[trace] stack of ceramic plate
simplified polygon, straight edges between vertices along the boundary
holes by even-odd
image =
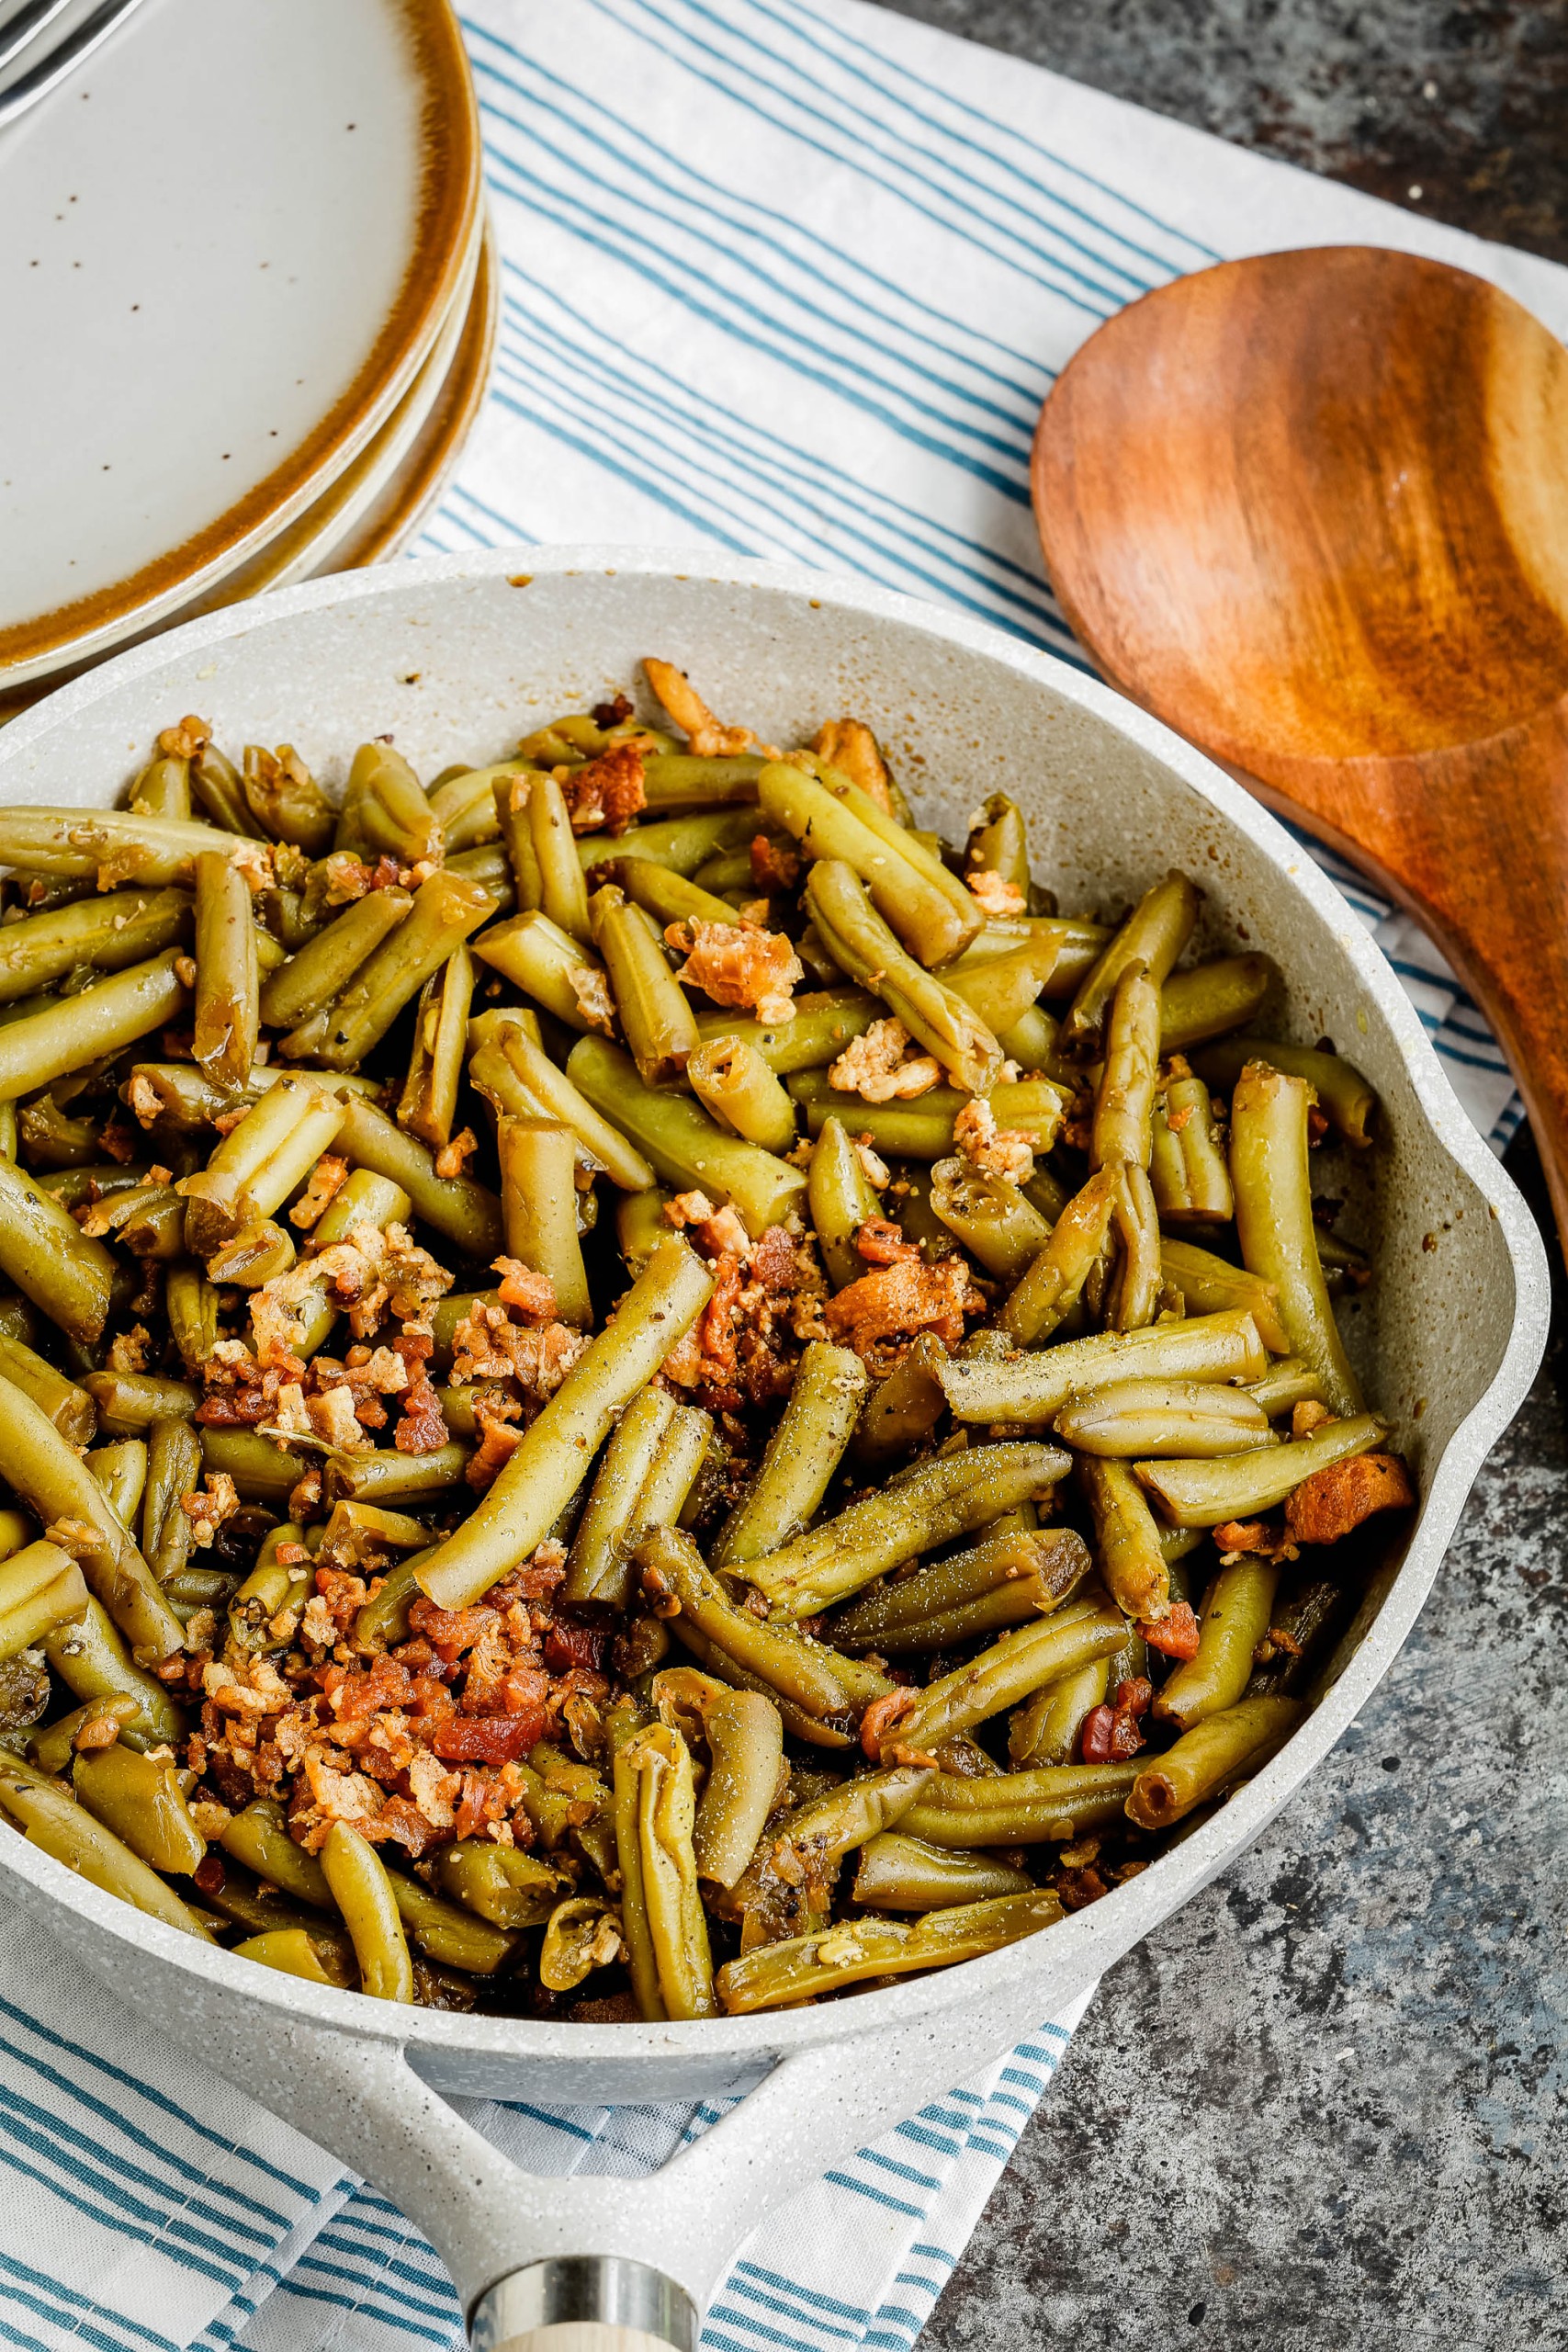
[[[439,493],[482,397],[496,322],[496,271],[486,232],[476,107],[457,23],[446,0],[151,0],[73,76],[0,137],[0,714],[131,639],[260,590],[373,561],[402,545]]]

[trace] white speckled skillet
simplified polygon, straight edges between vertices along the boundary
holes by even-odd
[[[1135,1881],[1036,1938],[946,1973],[815,2008],[698,2024],[568,2025],[413,2011],[303,1984],[189,1939],[105,1896],[16,1837],[0,1837],[0,1877],[121,1995],[373,2180],[427,2231],[450,2266],[479,2341],[495,2351],[548,2329],[550,2352],[607,2342],[604,2322],[682,2346],[723,2263],[761,2212],[844,2151],[953,2081],[1071,1998],[1253,1841],[1346,1727],[1393,1658],[1436,1573],[1479,1464],[1521,1401],[1543,1348],[1548,1283],[1532,1219],[1459,1106],[1399,985],[1342,901],[1278,824],[1205,759],[1151,718],[1073,670],[970,620],[865,585],[731,560],[592,548],[493,551],[348,574],[241,605],[133,650],[47,700],[0,734],[0,797],[11,801],[106,803],[147,756],[155,730],[189,710],[211,719],[221,742],[293,741],[316,772],[336,779],[359,740],[388,729],[422,773],[503,754],[528,726],[625,684],[646,651],[688,665],[715,707],[786,742],[847,708],[874,723],[923,819],[961,836],[973,805],[1004,784],[1028,814],[1037,866],[1069,907],[1122,902],[1172,864],[1202,883],[1207,945],[1266,947],[1288,976],[1280,1035],[1332,1037],[1368,1072],[1383,1106],[1371,1169],[1351,1171],[1351,1213],[1378,1260],[1377,1284],[1348,1320],[1352,1351],[1420,1481],[1419,1520],[1337,1655],[1322,1701],[1275,1760],[1214,1817]],[[648,2183],[532,2178],[507,2163],[444,2101],[443,2091],[551,2101],[651,2101],[748,2091],[750,2097]]]

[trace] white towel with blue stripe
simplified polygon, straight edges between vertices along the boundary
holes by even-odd
[[[482,108],[506,305],[492,398],[421,548],[586,539],[725,548],[853,572],[961,607],[1081,662],[1043,578],[1028,501],[1028,444],[1040,399],[1077,343],[1118,306],[1180,272],[1246,252],[1341,241],[1393,244],[1450,259],[1502,283],[1561,334],[1568,331],[1568,271],[1438,227],[852,0],[470,0],[466,21]],[[380,2198],[116,2003],[39,1928],[16,1917],[0,1924],[0,2340],[28,2352],[382,2352],[461,2342],[452,2290],[428,2244]],[[743,2247],[706,2317],[705,2352],[908,2352],[1078,2018],[1076,2009],[802,2193]],[[1501,1149],[1519,1113],[1497,1046],[1429,942],[1348,865],[1314,849],[1400,973],[1476,1125]],[[469,2106],[469,2116],[531,2168],[637,2175],[713,2119],[708,2109],[572,2110]]]

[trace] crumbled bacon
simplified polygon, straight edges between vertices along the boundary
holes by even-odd
[[[628,741],[615,745],[595,758],[577,767],[562,766],[554,772],[567,803],[573,832],[580,835],[603,829],[618,838],[647,803],[643,748],[639,742]]]
[[[1286,1527],[1298,1543],[1320,1544],[1337,1543],[1379,1510],[1409,1507],[1415,1500],[1415,1492],[1404,1462],[1392,1453],[1370,1453],[1334,1464],[1309,1476],[1287,1498],[1285,1506]]]
[[[397,1452],[413,1456],[432,1453],[446,1443],[450,1436],[437,1393],[422,1364],[405,1390],[400,1417],[394,1433],[394,1446]]]
[[[1184,1662],[1197,1654],[1200,1630],[1198,1621],[1190,1604],[1179,1600],[1172,1603],[1168,1613],[1160,1620],[1141,1622],[1138,1629],[1148,1646]]]
[[[664,936],[670,946],[687,959],[676,977],[686,985],[702,989],[719,1006],[754,1009],[759,1020],[777,1024],[794,1020],[793,990],[805,978],[804,967],[786,936],[751,926],[714,922],[694,917],[666,926]]]
[[[444,1181],[462,1177],[468,1162],[478,1149],[478,1138],[473,1128],[465,1126],[436,1152],[434,1162],[435,1174]]]
[[[1022,1130],[998,1129],[989,1102],[976,1097],[960,1111],[954,1122],[953,1142],[957,1150],[979,1170],[1017,1186],[1026,1184],[1033,1174],[1034,1150],[1032,1138]]]
[[[716,719],[685,673],[672,664],[654,657],[645,657],[643,666],[648,682],[661,706],[687,738],[690,752],[700,757],[734,756],[744,752],[755,740],[750,729],[726,727]]]
[[[204,1491],[186,1493],[180,1497],[180,1508],[190,1523],[193,1541],[198,1548],[210,1548],[219,1528],[239,1510],[239,1498],[232,1477],[226,1472],[207,1473]]]
[[[758,833],[750,844],[750,862],[753,888],[766,899],[776,892],[791,890],[799,880],[800,858],[793,849],[763,833]]]
[[[1028,898],[1021,887],[991,869],[976,866],[964,876],[969,890],[987,916],[993,919],[1002,919],[1024,913]]]
[[[470,1316],[458,1323],[454,1338],[453,1385],[461,1385],[476,1380],[515,1379],[527,1395],[542,1402],[554,1393],[588,1345],[585,1336],[557,1321],[538,1327],[513,1324],[502,1308],[480,1300]]]
[[[303,1193],[288,1213],[289,1222],[303,1232],[312,1229],[349,1175],[349,1164],[344,1159],[325,1153],[317,1162]]]
[[[525,1324],[540,1325],[555,1320],[557,1305],[553,1283],[549,1276],[528,1267],[519,1261],[506,1256],[493,1260],[491,1269],[502,1277],[497,1293],[502,1304],[517,1312]]]
[[[187,715],[175,725],[162,730],[157,738],[157,750],[165,756],[186,760],[195,759],[211,740],[212,731],[210,723],[194,715]]]
[[[884,1376],[916,1334],[929,1329],[950,1349],[963,1341],[964,1314],[979,1312],[983,1303],[962,1260],[952,1256],[931,1267],[907,1259],[860,1277],[827,1302],[823,1315],[830,1337],[855,1350],[876,1376]]]
[[[1213,1527],[1213,1535],[1223,1565],[1243,1555],[1288,1560],[1297,1557],[1297,1547],[1283,1527],[1262,1520],[1222,1522]]]
[[[581,965],[570,967],[568,978],[582,1017],[591,1027],[610,1035],[614,1029],[615,1005],[605,975],[593,966]]]
[[[858,719],[847,716],[823,724],[815,739],[813,748],[818,757],[845,775],[890,815],[895,813],[890,778],[873,731]]]
[[[906,1240],[900,1227],[889,1218],[877,1216],[866,1219],[858,1229],[853,1242],[857,1252],[870,1266],[886,1267],[904,1261],[919,1259],[919,1245]]]
[[[853,1038],[829,1068],[830,1086],[876,1103],[919,1096],[942,1082],[942,1069],[932,1056],[910,1051],[914,1042],[905,1025],[895,1018],[874,1021],[860,1037]]]
[[[729,1252],[744,1259],[750,1247],[743,1222],[729,1204],[718,1209],[700,1189],[675,1195],[664,1207],[664,1218],[678,1230],[690,1227],[694,1241],[704,1255],[711,1259]]]
[[[510,1458],[521,1438],[521,1431],[509,1426],[505,1416],[494,1410],[486,1400],[475,1405],[475,1418],[481,1442],[468,1464],[465,1474],[468,1484],[480,1492],[487,1490]],[[521,1409],[513,1400],[505,1400],[512,1415]]]

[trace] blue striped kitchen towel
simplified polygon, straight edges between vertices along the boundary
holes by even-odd
[[[421,548],[579,539],[712,546],[859,573],[963,608],[1081,662],[1042,574],[1028,500],[1028,443],[1040,401],[1075,346],[1115,308],[1177,274],[1249,251],[1345,241],[1397,245],[1453,260],[1503,284],[1562,334],[1568,331],[1568,272],[1456,233],[852,0],[469,0],[466,24],[479,91],[505,288],[501,348],[491,401]],[[461,2341],[452,2290],[428,2244],[384,2200],[116,2003],[39,1928],[0,1922],[0,2340],[32,2352],[376,2352]],[[1076,2009],[796,2198],[742,2248],[705,2321],[707,2352],[908,2352],[1078,2018]],[[1427,939],[1348,866],[1314,850],[1401,974],[1474,1121],[1500,1149],[1519,1112],[1495,1042]],[[701,2109],[558,2111],[492,2107],[469,2111],[516,2158],[541,2171],[644,2172],[711,2119]]]

